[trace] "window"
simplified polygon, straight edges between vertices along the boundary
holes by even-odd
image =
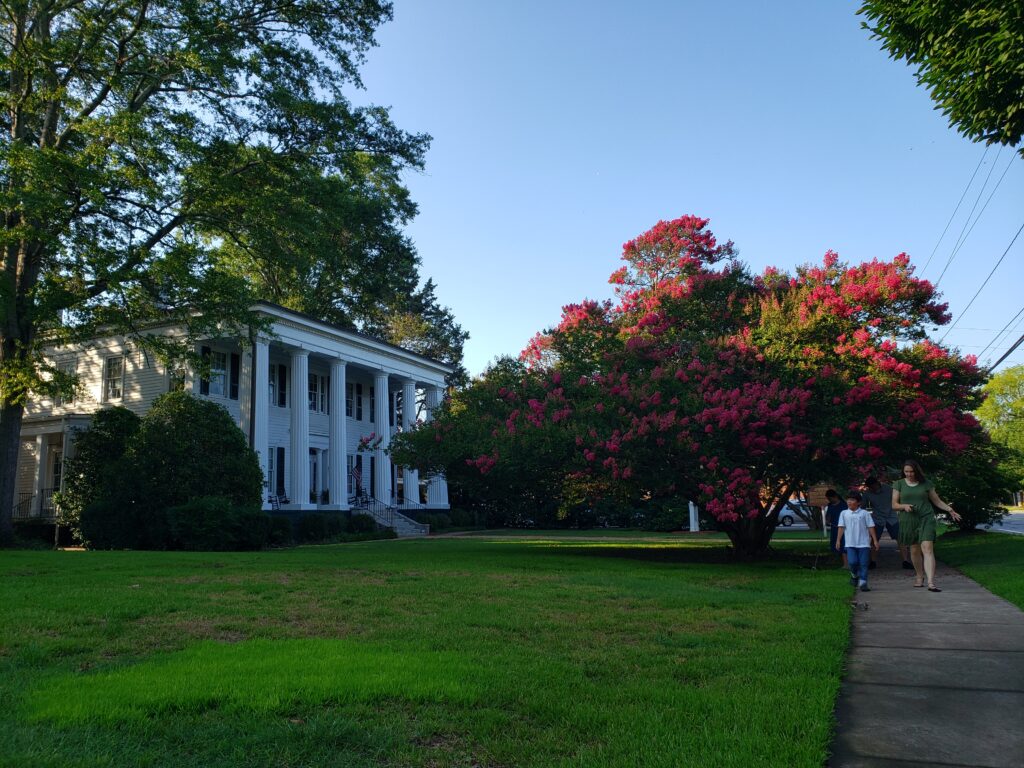
[[[58,364],[58,370],[67,377],[74,377],[77,372],[77,359],[71,359]],[[59,394],[55,396],[54,401],[55,406],[68,405],[74,404],[75,400],[75,394],[73,389],[66,397]]]
[[[308,389],[308,401],[310,411],[321,413],[329,413],[329,377],[310,373],[308,377],[309,384]]]
[[[354,387],[353,383],[347,383],[346,386],[345,415],[351,418],[354,412]]]
[[[370,403],[369,408],[369,419],[368,419],[370,423],[375,423],[375,394],[374,387],[371,385],[369,388],[369,399]]]
[[[355,417],[357,421],[362,421],[363,417],[363,387],[362,383],[356,383],[355,386],[356,402],[356,413]]]
[[[269,391],[270,403],[279,407],[287,407],[287,379],[288,377],[287,366],[283,364],[271,364],[269,367]]]
[[[201,393],[213,396],[218,396],[222,397],[226,396],[227,357],[226,353],[213,351],[209,353],[207,357],[210,367],[209,379],[204,379]]]
[[[285,496],[285,448],[281,446],[275,447],[271,446],[268,453],[267,472],[267,485],[269,495]]]
[[[124,363],[124,356],[108,357],[105,362],[104,389],[104,401],[110,401],[122,399],[123,393]]]

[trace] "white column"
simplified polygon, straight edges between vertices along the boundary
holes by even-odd
[[[410,431],[415,423],[416,401],[416,384],[414,380],[406,379],[403,384],[402,430],[406,432]],[[418,506],[420,503],[418,470],[403,466],[403,484],[406,504],[412,504]]]
[[[391,461],[385,450],[390,443],[389,377],[387,373],[381,370],[375,374],[375,412],[374,417],[376,434],[380,438],[379,445],[375,451],[376,476],[373,480],[374,497],[379,501],[391,504]]]
[[[697,505],[691,501],[689,502],[690,528],[690,532],[699,532],[699,511]]]
[[[35,512],[41,515],[44,510],[44,501],[43,492],[46,482],[47,469],[49,458],[49,449],[48,436],[44,434],[36,435],[36,442],[37,464],[35,482],[35,491],[36,497],[34,502]]]
[[[267,482],[269,446],[269,342],[257,339],[252,350],[253,361],[251,366],[255,377],[255,390],[253,406],[252,445],[257,454],[264,482]],[[269,494],[275,491],[268,487],[264,495],[264,503]]]
[[[427,506],[434,508],[448,508],[449,504],[446,479],[443,474],[438,473],[429,479],[427,490]],[[432,420],[434,412],[443,403],[444,388],[437,386],[431,386],[426,389],[426,421]]]
[[[346,361],[342,359],[334,359],[331,364],[329,402],[329,472],[328,485],[331,505],[347,510],[349,494],[347,486],[347,423],[345,411],[346,376]]]
[[[291,449],[289,498],[292,505],[310,507],[309,435],[308,374],[308,351],[296,349],[291,352],[291,367],[290,390],[291,425],[290,445]]]

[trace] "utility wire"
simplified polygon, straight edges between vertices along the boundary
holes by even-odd
[[[957,324],[978,297],[1006,256],[1024,229],[1024,222],[1022,224],[1002,255],[998,260],[982,284],[964,309],[960,313],[956,321],[946,329],[946,331],[940,339],[940,344],[949,333]]]
[[[921,275],[926,271],[938,248],[945,236],[953,220],[968,192],[983,163],[989,149],[992,145],[986,145],[982,156],[961,196],[942,233],[921,271]]]
[[[1024,313],[1024,305],[1015,316],[1009,320],[1003,328],[998,332],[996,336],[982,351],[978,356],[980,360],[988,350],[996,345],[1003,335]]]
[[[1011,156],[1011,160],[997,182],[995,186],[968,230],[957,243],[935,285],[938,286],[951,263],[964,244],[983,214],[995,193],[998,189],[1009,170],[1014,164],[1015,156]],[[989,180],[986,177],[985,186],[982,187],[982,193]],[[992,171],[995,167],[995,162],[994,160]]]
[[[1024,335],[1021,335],[1013,345],[1007,350],[1005,354],[996,361],[989,369],[990,372],[993,371],[1017,349],[1024,341]]]

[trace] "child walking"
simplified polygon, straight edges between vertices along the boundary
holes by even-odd
[[[862,495],[856,491],[851,491],[846,495],[847,509],[841,512],[838,523],[838,539],[843,542],[847,556],[851,577],[851,584],[859,587],[862,592],[871,591],[867,583],[871,547],[878,551],[879,545],[871,513],[861,507]]]

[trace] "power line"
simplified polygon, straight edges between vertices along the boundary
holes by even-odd
[[[982,351],[977,357],[982,358],[986,352],[997,344],[999,340],[1016,321],[1024,315],[1024,305],[1015,316],[1009,320],[1003,328],[999,330],[999,331],[995,337]]]
[[[998,260],[982,284],[964,309],[959,314],[957,319],[946,331],[940,339],[940,344],[964,315],[980,294],[1004,259],[1024,229],[1024,222],[1022,224],[1002,255]]]
[[[942,233],[933,250],[921,271],[922,276],[927,269],[929,265],[951,224],[984,161],[984,160],[991,145],[986,145],[982,156],[961,196]]]
[[[1007,350],[1005,354],[996,361],[989,369],[990,372],[993,371],[1019,347],[1024,340],[1024,334],[1022,334],[1012,346]]]
[[[937,287],[949,266],[964,244],[983,214],[992,198],[1004,179],[1010,168],[1014,164],[1015,156],[1011,156],[1010,162],[1000,177],[995,186],[968,230],[957,243],[935,285]],[[987,185],[988,179],[986,179],[985,185],[982,189],[982,193]],[[996,162],[994,161],[992,170],[994,170]]]

